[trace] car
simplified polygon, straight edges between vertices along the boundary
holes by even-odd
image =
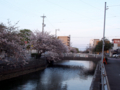
[[[113,54],[112,58],[113,57],[116,58],[120,56],[117,54]]]

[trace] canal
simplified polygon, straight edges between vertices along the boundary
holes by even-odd
[[[70,60],[68,61],[63,61],[58,63],[54,63],[54,65],[52,66],[47,67],[45,70],[40,71],[25,75],[14,78],[9,80],[1,81],[0,84],[0,90],[89,90],[89,88],[91,84],[92,80],[96,65],[94,62],[90,61],[84,61]]]

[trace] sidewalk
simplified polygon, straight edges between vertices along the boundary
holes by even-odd
[[[105,68],[107,73],[108,79],[110,86],[111,90],[120,90],[120,57],[119,59],[113,58],[108,58],[108,59],[107,63],[109,64],[105,65]]]

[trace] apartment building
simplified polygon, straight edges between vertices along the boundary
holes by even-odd
[[[112,39],[113,45],[113,50],[120,49],[120,39]]]
[[[98,43],[100,40],[98,39],[93,39],[91,40],[90,41],[90,47],[95,47]]]
[[[70,36],[59,36],[56,38],[60,39],[63,43],[69,47],[70,47]]]

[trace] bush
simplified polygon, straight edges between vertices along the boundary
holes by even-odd
[[[32,52],[31,57],[35,57],[37,59],[41,57],[41,55],[37,53],[33,53]]]
[[[33,53],[32,52],[31,57],[36,57],[38,53]]]

